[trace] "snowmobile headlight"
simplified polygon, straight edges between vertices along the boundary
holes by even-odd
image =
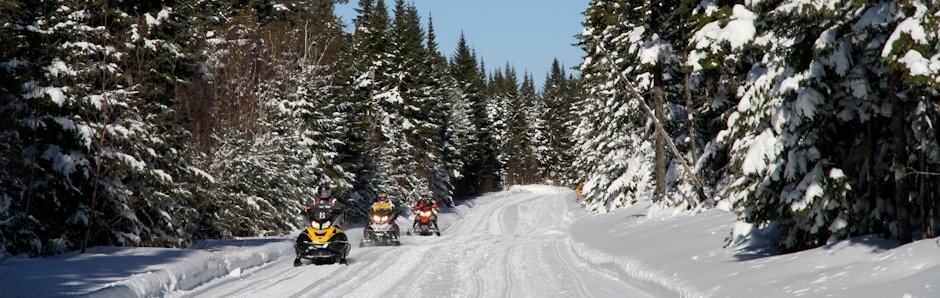
[[[424,217],[430,217],[432,213],[431,211],[419,211],[419,215],[420,215]]]
[[[381,222],[381,217],[378,215],[374,215],[372,218],[374,222]]]
[[[384,222],[388,221],[388,216],[382,216],[380,222]]]
[[[320,229],[320,225],[319,223],[315,221],[311,221],[310,225],[315,229]]]
[[[330,227],[332,223],[331,221],[327,221],[325,222],[321,225],[321,229],[326,229]]]

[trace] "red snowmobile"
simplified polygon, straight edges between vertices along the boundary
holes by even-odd
[[[412,228],[406,233],[410,236],[413,232],[423,236],[428,236],[434,234],[440,237],[440,231],[437,222],[437,212],[436,210],[437,204],[430,200],[421,200],[414,206],[412,208],[415,213],[415,222]]]

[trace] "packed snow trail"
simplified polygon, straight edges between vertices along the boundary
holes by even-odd
[[[172,296],[212,297],[505,297],[614,297],[651,297],[610,274],[592,268],[591,264],[579,258],[573,249],[569,229],[575,219],[574,212],[581,212],[573,203],[569,192],[516,190],[482,197],[468,203],[471,208],[458,208],[455,216],[442,215],[442,236],[402,236],[402,246],[357,248],[362,231],[360,227],[346,231],[354,246],[348,258],[350,265],[309,265],[293,268],[291,255],[264,265],[209,282],[190,291],[168,293]],[[410,219],[399,219],[403,229],[411,225]]]

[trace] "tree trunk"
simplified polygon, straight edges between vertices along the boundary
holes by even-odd
[[[867,126],[867,133],[866,137],[867,141],[867,160],[866,175],[868,178],[866,191],[867,195],[867,202],[870,214],[871,213],[878,208],[879,197],[877,193],[881,183],[880,180],[870,178],[875,176],[876,171],[875,166],[876,155],[874,154],[877,152],[876,148],[874,128],[875,126],[874,121],[869,121]],[[868,228],[872,232],[886,235],[885,225],[882,219],[870,218],[863,223],[868,223]]]
[[[665,198],[666,184],[666,160],[665,156],[666,142],[667,135],[654,129],[655,143],[655,183],[656,185],[654,202],[661,202]],[[663,109],[664,103],[664,98],[662,72],[657,69],[654,72],[654,85],[652,90],[655,122],[663,123],[664,113]]]
[[[691,164],[696,164],[698,160],[697,138],[693,114],[694,110],[690,79],[690,74],[685,72],[684,81],[684,86],[686,99],[687,121],[689,144],[689,148],[692,158]]]
[[[940,226],[938,226],[937,217],[940,216],[940,205],[937,200],[938,193],[937,184],[933,182],[937,179],[932,176],[925,179],[927,182],[924,187],[925,191],[922,194],[922,200],[927,212],[923,214],[925,229],[925,238],[933,238],[938,236],[938,230]],[[925,113],[929,121],[934,125],[931,129],[933,133],[934,141],[940,143],[940,128],[935,127],[940,123],[936,122],[940,119],[940,105],[933,103],[926,103],[928,107]],[[937,167],[931,166],[928,164],[925,169],[937,171]],[[926,146],[921,148],[927,148]]]
[[[916,176],[915,189],[918,190],[917,194],[920,210],[919,210],[921,226],[921,231],[923,231],[925,238],[931,238],[932,230],[930,217],[932,209],[930,202],[924,198],[929,197],[928,192],[929,192],[928,185],[930,184],[931,178],[922,174]],[[931,171],[927,162],[927,157],[923,149],[920,149],[918,153],[919,164],[918,171],[925,173]],[[922,137],[920,147],[921,148],[927,148],[927,139]]]
[[[904,103],[893,94],[890,95],[894,104],[894,109],[892,117],[893,121],[892,129],[895,135],[894,150],[894,169],[896,212],[896,217],[898,238],[903,245],[912,242],[911,219],[910,217],[911,205],[909,198],[909,188],[907,168],[907,136],[906,132],[907,122],[903,113],[906,109],[901,105]]]

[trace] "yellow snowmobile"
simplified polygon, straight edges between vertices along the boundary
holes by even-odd
[[[347,237],[341,228],[335,225],[335,221],[338,216],[330,206],[318,206],[307,212],[306,216],[309,221],[307,227],[298,237],[295,245],[295,249],[297,256],[294,263],[294,267],[302,265],[301,259],[309,259],[311,263],[319,265],[337,263],[346,264],[346,257],[350,251],[350,247]]]

